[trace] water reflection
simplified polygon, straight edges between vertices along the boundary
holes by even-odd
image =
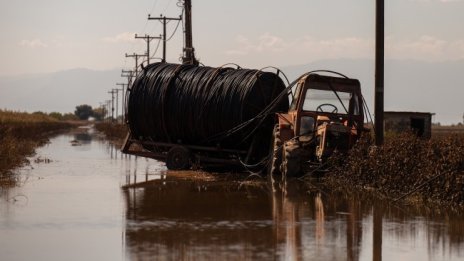
[[[319,185],[299,182],[290,182],[281,190],[270,190],[265,181],[242,182],[244,178],[229,174],[214,175],[197,172],[167,172],[163,164],[152,160],[120,154],[119,150],[88,129],[92,139],[87,144],[88,136],[73,133],[53,138],[49,144],[39,149],[36,156],[51,159],[51,163],[34,163],[21,170],[21,186],[0,190],[0,260],[165,260],[202,259],[315,260],[464,260],[464,223],[462,216],[450,212],[403,206],[396,206],[361,195],[323,190]],[[69,143],[74,139],[83,142],[78,147]]]
[[[418,220],[412,213],[368,199],[356,198],[347,195],[318,191],[301,182],[290,182],[284,191],[270,192],[265,182],[257,182],[243,184],[225,179],[217,178],[212,181],[188,178],[189,173],[172,175],[165,172],[153,179],[140,181],[132,179],[123,189],[127,204],[125,232],[125,242],[128,257],[135,260],[164,259],[168,260],[201,259],[211,260],[234,259],[313,260],[381,260],[422,257],[444,257],[451,260],[457,260],[463,257],[460,250],[463,246],[463,221],[457,217],[445,219],[448,225],[440,224],[438,228],[432,224],[441,220],[444,216],[425,216]]]
[[[92,140],[92,135],[90,133],[86,132],[84,133],[75,133],[74,136],[74,140],[77,141],[82,144],[90,144]]]

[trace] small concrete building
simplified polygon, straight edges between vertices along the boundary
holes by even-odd
[[[432,117],[433,113],[421,112],[407,112],[386,111],[384,114],[384,132],[399,132],[412,131],[416,133],[418,137],[431,138]]]

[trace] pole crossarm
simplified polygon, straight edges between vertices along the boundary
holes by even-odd
[[[111,101],[111,120],[114,121],[114,94],[118,92],[114,91],[114,89],[110,90],[112,91],[108,91],[109,94],[111,94],[111,98],[110,103]]]
[[[162,62],[166,62],[166,41],[167,43],[166,36],[166,27],[168,22],[171,21],[180,21],[182,20],[182,16],[177,17],[179,18],[168,17],[161,15],[159,16],[161,17],[151,17],[150,13],[149,15],[148,13],[148,20],[157,20],[162,22],[163,26],[163,32],[162,36],[163,44],[163,53]]]
[[[134,72],[133,70],[122,70],[121,73],[121,77],[132,77],[132,76]]]
[[[143,36],[138,36],[136,33],[135,35],[135,39],[142,39],[146,42],[147,46],[146,57],[147,55],[147,65],[150,64],[150,42],[155,39],[161,40],[162,38],[162,36],[161,35],[157,36],[151,36],[146,34]]]
[[[135,59],[135,75],[137,78],[138,72],[138,65],[139,67],[138,59],[141,57],[146,56],[146,54],[137,54],[135,53],[131,54],[127,54],[126,52],[125,57],[127,58],[131,57]]]

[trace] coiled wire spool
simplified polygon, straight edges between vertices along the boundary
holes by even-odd
[[[177,143],[192,145],[211,146],[233,149],[247,149],[250,145],[253,136],[251,132],[271,133],[273,126],[271,114],[277,111],[288,111],[288,99],[282,99],[272,110],[267,112],[267,120],[255,121],[232,133],[221,135],[231,129],[257,116],[285,89],[285,85],[277,74],[255,70],[227,68],[215,68],[163,63],[154,63],[146,67],[135,80],[129,92],[126,106],[128,110],[128,122],[133,138],[158,142]]]

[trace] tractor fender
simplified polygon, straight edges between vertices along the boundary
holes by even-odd
[[[280,131],[280,135],[282,142],[288,141],[294,137],[294,131],[293,120],[290,114],[278,113],[277,112],[279,129]]]

